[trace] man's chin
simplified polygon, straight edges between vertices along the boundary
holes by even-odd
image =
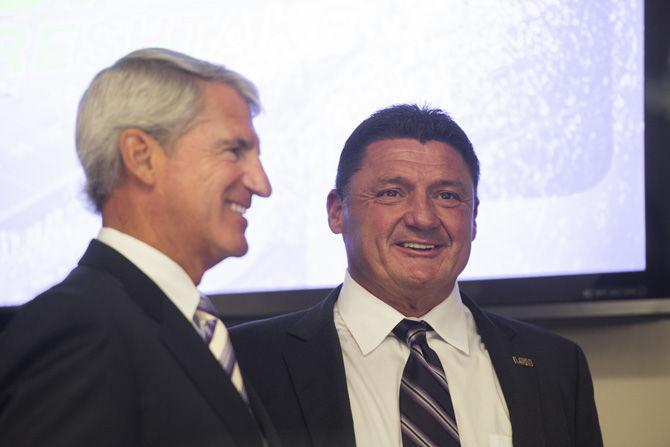
[[[241,245],[233,250],[231,250],[231,255],[229,256],[236,257],[241,257],[247,254],[249,247],[245,240],[244,244]]]
[[[240,258],[245,255],[246,255],[249,250],[249,247],[245,245],[246,246],[233,250],[229,250],[227,258]]]
[[[222,244],[218,247],[221,249],[219,251],[221,254],[219,262],[227,258],[232,257],[241,257],[248,253],[248,247],[249,249],[246,239],[243,239],[234,244]]]
[[[413,275],[405,275],[397,279],[397,283],[406,289],[416,291],[424,289],[449,289],[448,281],[445,280],[444,276],[433,275],[429,274],[415,274]]]

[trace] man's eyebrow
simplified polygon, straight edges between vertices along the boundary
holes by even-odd
[[[382,177],[378,178],[377,182],[380,184],[390,184],[405,185],[409,184],[409,181],[405,178],[400,176],[396,176],[394,177]]]
[[[410,185],[410,181],[402,176],[397,176],[393,177],[381,177],[378,179],[378,183],[384,185],[389,184],[393,184],[397,185],[406,186]],[[430,188],[451,187],[464,188],[465,184],[459,180],[450,180],[444,179],[431,183]]]
[[[436,182],[431,185],[433,187],[452,187],[463,188],[466,186],[465,185],[462,181],[458,180],[441,180]]]
[[[234,147],[238,147],[245,150],[253,147],[253,143],[247,139],[241,138],[234,138],[230,139],[219,139],[214,142],[213,146],[217,148]]]

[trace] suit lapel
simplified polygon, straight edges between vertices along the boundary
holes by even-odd
[[[533,353],[513,342],[517,333],[511,327],[495,324],[469,297],[462,295],[463,302],[471,310],[477,326],[478,331],[487,349],[507,403],[513,432],[513,443],[515,447],[541,447],[545,445],[538,377],[536,373],[536,369],[532,362]]]
[[[284,355],[312,441],[314,445],[338,447],[355,446],[355,439],[343,360],[339,341],[333,319],[333,306],[339,295],[339,286],[319,305],[305,313],[301,319],[290,329]]]
[[[191,325],[176,307],[163,293],[158,286],[145,275],[133,264],[113,249],[94,239],[80,262],[81,265],[104,270],[110,273],[120,280],[129,295],[149,317],[158,324],[158,334],[160,339],[222,421],[237,444],[241,446],[263,446],[257,425],[247,406],[203,341]]]
[[[262,442],[257,424],[250,412],[250,410],[205,344],[182,315],[174,312],[164,312],[165,317],[160,333],[161,339],[191,380],[228,428],[231,435],[239,446],[261,446]]]

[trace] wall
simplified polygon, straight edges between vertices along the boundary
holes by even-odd
[[[550,329],[580,344],[588,358],[594,382],[597,404],[606,447],[670,447],[670,319],[630,322],[620,322],[588,327],[551,327]]]

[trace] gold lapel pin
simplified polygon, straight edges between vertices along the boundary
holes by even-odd
[[[513,362],[517,365],[529,367],[534,367],[534,364],[532,360],[528,358],[517,356],[512,356]]]

